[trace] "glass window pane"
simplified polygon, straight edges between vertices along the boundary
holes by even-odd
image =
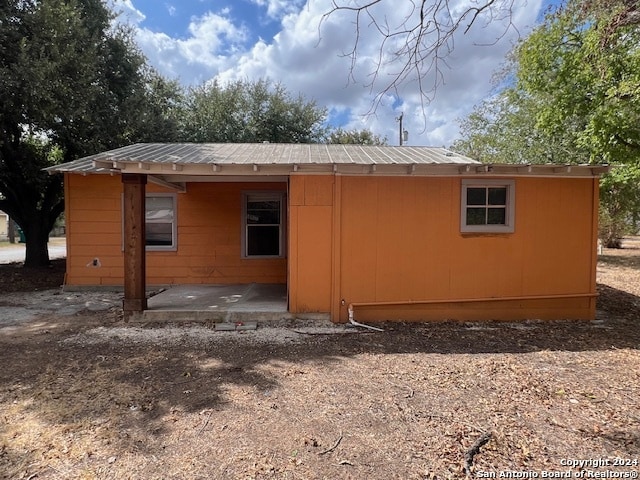
[[[250,225],[247,229],[247,256],[280,256],[280,231],[279,226]]]
[[[487,224],[494,225],[506,225],[506,208],[489,208],[487,215]]]
[[[258,201],[258,202],[249,200],[247,203],[247,223],[252,224],[280,224],[280,200],[268,201]]]
[[[495,188],[489,188],[488,197],[488,205],[506,205],[507,197],[507,191],[506,187],[497,187]]]
[[[276,224],[276,225],[280,223],[280,213],[279,209],[274,211],[272,210],[247,210],[247,223],[252,224]]]
[[[476,188],[478,187],[468,187],[467,190],[467,205],[486,205],[486,188],[484,187]]]
[[[174,247],[173,224],[175,215],[174,208],[174,197],[170,196],[151,196],[146,197],[145,226],[146,246],[165,246]]]
[[[485,179],[478,178],[476,179],[461,179],[461,210],[460,229],[462,233],[470,232],[487,233],[513,233],[515,220],[514,204],[516,180],[491,178]]]
[[[161,246],[172,246],[172,223],[147,223],[145,232],[146,236],[146,245]]]
[[[154,221],[169,222],[173,221],[174,216],[173,201],[173,197],[146,197],[146,221]]]
[[[467,208],[466,223],[468,225],[486,225],[486,208]]]
[[[247,202],[247,207],[252,209],[261,210],[269,210],[278,209],[280,204],[279,200],[262,201],[252,200],[250,196]]]

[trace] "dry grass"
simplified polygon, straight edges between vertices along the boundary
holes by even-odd
[[[242,479],[387,479],[464,478],[464,456],[485,431],[492,436],[473,458],[472,477],[479,478],[481,473],[567,471],[562,459],[581,460],[617,457],[640,461],[640,241],[630,238],[622,251],[606,251],[597,270],[601,298],[597,322],[549,322],[405,325],[388,324],[384,333],[351,333],[339,329],[319,335],[294,333],[291,329],[275,329],[271,342],[250,333],[180,335],[175,329],[156,329],[144,336],[121,330],[114,314],[85,314],[68,318],[49,318],[45,327],[0,332],[0,477],[24,479],[199,478]],[[638,472],[638,466],[586,469]]]

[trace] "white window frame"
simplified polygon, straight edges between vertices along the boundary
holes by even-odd
[[[242,219],[241,248],[241,259],[286,258],[286,250],[285,252],[286,240],[285,233],[286,223],[285,212],[286,214],[285,201],[285,192],[272,190],[265,191],[248,191],[242,192]],[[248,233],[248,229],[252,227],[247,221],[247,199],[252,196],[262,196],[266,199],[271,200],[277,200],[280,204],[279,240],[279,253],[276,255],[249,255],[247,251],[248,245],[247,239]]]
[[[146,217],[146,211],[147,199],[155,197],[167,197],[172,198],[173,218],[171,227],[172,235],[172,241],[171,245],[145,245],[145,251],[177,251],[177,195],[173,193],[147,193],[145,196],[145,229],[147,224]],[[122,246],[124,251],[124,216],[122,216],[122,233],[123,231]],[[124,195],[122,195],[122,212],[124,212]]]
[[[493,179],[463,179],[461,183],[460,229],[462,233],[513,233],[515,230],[515,180]],[[467,188],[473,188],[484,187],[488,188],[495,187],[506,187],[505,224],[495,224],[469,225],[466,223],[467,217],[467,208],[474,208],[467,205]]]

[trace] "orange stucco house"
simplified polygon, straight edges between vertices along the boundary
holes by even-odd
[[[515,165],[485,165],[440,148],[339,145],[229,144],[135,144],[51,168],[51,173],[62,172],[66,180],[67,286],[125,286],[125,310],[145,309],[144,288],[148,285],[197,284],[286,283],[290,313],[326,312],[334,322],[344,322],[355,315],[360,320],[500,320],[573,318],[590,320],[595,316],[597,223],[599,177],[607,168],[599,166]]]

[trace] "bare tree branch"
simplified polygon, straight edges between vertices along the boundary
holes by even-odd
[[[448,68],[447,59],[454,50],[454,38],[457,33],[466,34],[477,24],[484,28],[490,24],[504,22],[504,28],[490,45],[496,43],[511,30],[517,30],[512,21],[513,9],[515,0],[473,0],[469,2],[472,6],[461,9],[451,0],[406,0],[402,5],[410,3],[412,7],[398,25],[390,25],[389,19],[381,15],[377,7],[388,4],[398,5],[395,0],[372,0],[363,2],[356,0],[333,0],[331,9],[322,16],[319,28],[331,18],[344,14],[350,17],[354,28],[354,39],[350,48],[344,52],[344,56],[350,59],[349,82],[356,83],[356,67],[363,50],[362,44],[364,31],[373,31],[377,37],[378,52],[366,86],[375,94],[369,113],[373,113],[387,94],[398,96],[400,86],[416,80],[420,92],[423,108],[433,100],[437,90],[444,82],[444,69]]]

